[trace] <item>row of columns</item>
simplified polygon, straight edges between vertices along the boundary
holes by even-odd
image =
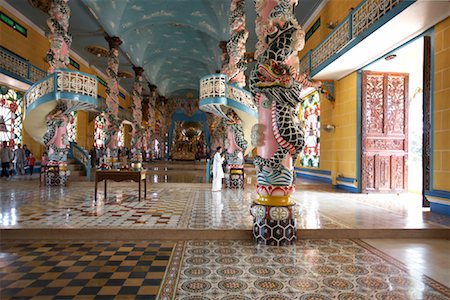
[[[49,0],[48,13],[50,16],[47,22],[50,32],[48,36],[50,44],[50,48],[47,54],[47,60],[49,64],[48,74],[52,74],[58,69],[66,69],[69,63],[69,52],[72,38],[69,32],[69,21],[71,13],[68,3],[69,0]],[[118,101],[119,89],[118,77],[119,61],[119,48],[122,43],[121,38],[107,36],[105,38],[109,45],[109,49],[106,73],[107,77],[106,100],[107,108],[105,113],[106,123],[106,138],[105,145],[112,157],[117,157],[118,145],[118,132],[122,121],[118,118],[119,105]],[[67,137],[67,127],[69,110],[65,102],[59,102],[55,108],[46,116],[47,120],[47,131],[44,137],[44,143],[48,152],[50,164],[62,166],[66,164],[69,144]],[[132,93],[132,104],[134,121],[133,128],[132,148],[134,153],[139,154],[146,141],[142,141],[148,136],[142,128],[142,77],[144,69],[140,67],[133,67],[135,74],[135,80]],[[156,86],[150,86],[151,94],[156,92]]]

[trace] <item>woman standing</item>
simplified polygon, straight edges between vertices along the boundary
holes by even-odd
[[[216,150],[213,161],[213,177],[212,190],[213,192],[220,191],[222,186],[222,179],[224,178],[224,174],[222,166],[224,159],[221,155],[220,151],[222,147],[218,146]]]

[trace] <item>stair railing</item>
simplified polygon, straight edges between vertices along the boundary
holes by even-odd
[[[74,159],[84,167],[86,174],[87,181],[90,181],[91,177],[91,158],[88,152],[84,149],[78,145],[73,142],[70,142],[70,146],[69,157]]]

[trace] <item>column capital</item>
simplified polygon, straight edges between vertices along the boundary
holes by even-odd
[[[134,66],[132,67],[135,73],[135,76],[138,77],[138,76],[142,76],[142,75],[144,71],[144,69],[142,67],[138,67]]]
[[[122,43],[122,41],[119,37],[115,36],[111,37],[112,36],[105,36],[105,38],[109,45],[110,49],[114,49],[115,47],[117,50]]]

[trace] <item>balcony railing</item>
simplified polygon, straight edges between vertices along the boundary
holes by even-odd
[[[0,47],[0,71],[18,79],[22,80],[30,84],[32,84],[37,81],[47,76],[47,72],[34,66],[26,60],[5,49],[2,47]]]
[[[223,105],[232,107],[243,111],[257,118],[257,108],[254,102],[252,94],[244,89],[229,83],[226,75],[222,74],[212,74],[204,77],[200,79],[200,102],[199,102],[201,110],[212,113],[221,117],[227,118],[221,107]]]
[[[379,25],[377,24],[383,17],[392,18],[417,0],[363,0],[321,43],[303,56],[300,60],[300,73],[309,73],[311,77],[315,75],[326,66],[330,64],[351,42],[358,38],[362,39],[373,31]]]
[[[55,72],[40,80],[31,86],[25,95],[25,115],[31,110],[41,104],[50,101],[63,100],[67,102],[68,106],[71,110],[89,110],[94,109],[97,105],[97,78],[87,74],[64,69],[57,69]]]

